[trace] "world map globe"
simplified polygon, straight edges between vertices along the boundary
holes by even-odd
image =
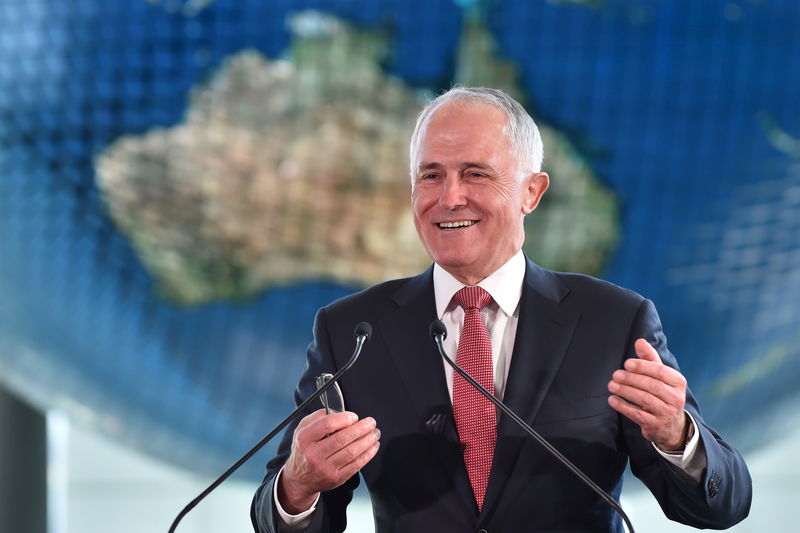
[[[417,240],[410,217],[407,145],[416,114],[424,101],[454,83],[499,86],[522,101],[543,129],[546,168],[554,181],[544,205],[527,219],[525,252],[543,266],[598,275],[655,300],[673,350],[709,421],[739,447],[756,447],[781,431],[798,406],[800,288],[800,138],[797,55],[800,45],[790,23],[799,14],[793,2],[671,2],[508,2],[288,0],[282,2],[81,0],[66,5],[37,2],[6,4],[0,15],[0,382],[40,407],[61,409],[74,419],[161,458],[200,472],[218,473],[288,413],[317,308],[380,280],[416,274],[431,264]],[[245,477],[259,479],[270,448],[242,469]]]

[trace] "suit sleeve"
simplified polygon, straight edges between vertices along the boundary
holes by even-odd
[[[278,533],[278,517],[273,500],[273,487],[276,476],[289,456],[294,430],[301,419],[321,407],[321,405],[310,405],[307,412],[301,413],[287,428],[283,436],[276,455],[267,465],[267,472],[262,484],[258,487],[251,505],[251,519],[255,533]],[[314,322],[314,339],[309,346],[304,370],[294,394],[295,405],[299,405],[316,390],[315,378],[324,372],[333,373],[337,370],[326,322],[326,311],[324,307],[318,312]],[[357,474],[335,490],[323,492],[318,503],[310,525],[305,531],[309,533],[343,532],[346,526],[346,508],[359,481]]]
[[[661,458],[649,443],[643,438],[639,426],[622,416],[626,443],[629,448],[632,472],[643,481],[656,498],[667,518],[698,528],[724,529],[738,523],[748,515],[752,496],[751,478],[742,456],[716,432],[704,422],[697,402],[691,391],[687,388],[685,409],[695,418],[707,459],[707,466],[698,484],[690,479],[679,469]],[[628,344],[628,353],[635,354],[633,343],[639,338],[643,338],[653,345],[666,365],[679,369],[675,358],[669,351],[659,318],[654,306],[650,300],[644,300],[639,308]]]

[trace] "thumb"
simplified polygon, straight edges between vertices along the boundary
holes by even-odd
[[[656,362],[661,362],[658,353],[645,339],[641,338],[635,341],[635,349],[637,357],[644,360]]]

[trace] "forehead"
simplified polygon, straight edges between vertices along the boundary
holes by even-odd
[[[446,103],[435,109],[422,125],[418,144],[417,163],[423,165],[434,162],[430,159],[436,159],[461,156],[468,157],[490,157],[507,153],[510,144],[506,132],[507,121],[503,111],[492,105],[481,103],[455,101]]]

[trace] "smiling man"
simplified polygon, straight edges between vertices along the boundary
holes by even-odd
[[[327,415],[316,410],[289,428],[255,496],[251,512],[255,531],[344,531],[347,505],[361,474],[370,492],[377,532],[623,532],[621,520],[610,507],[523,433],[441,361],[427,331],[431,321],[441,319],[449,329],[444,348],[493,394],[507,404],[604,489],[618,499],[626,463],[650,489],[669,518],[700,528],[725,528],[743,519],[749,511],[752,486],[742,457],[706,424],[668,346],[653,304],[641,295],[584,275],[545,271],[523,255],[524,218],[536,209],[550,182],[541,168],[543,149],[536,124],[520,105],[502,91],[483,88],[453,88],[430,103],[420,113],[411,143],[412,210],[418,235],[435,264],[417,277],[387,282],[334,302],[319,311],[304,373],[295,394],[298,403],[313,392],[315,376],[338,369],[351,355],[353,326],[364,319],[373,323],[375,334],[356,366],[340,382],[348,412]]]
[[[412,205],[417,232],[427,251],[437,264],[466,285],[475,285],[498,269],[520,251],[525,239],[523,218],[536,208],[549,183],[548,175],[532,168],[533,163],[518,159],[516,150],[505,133],[507,120],[503,110],[488,104],[452,102],[426,114],[422,119],[412,142]]]

